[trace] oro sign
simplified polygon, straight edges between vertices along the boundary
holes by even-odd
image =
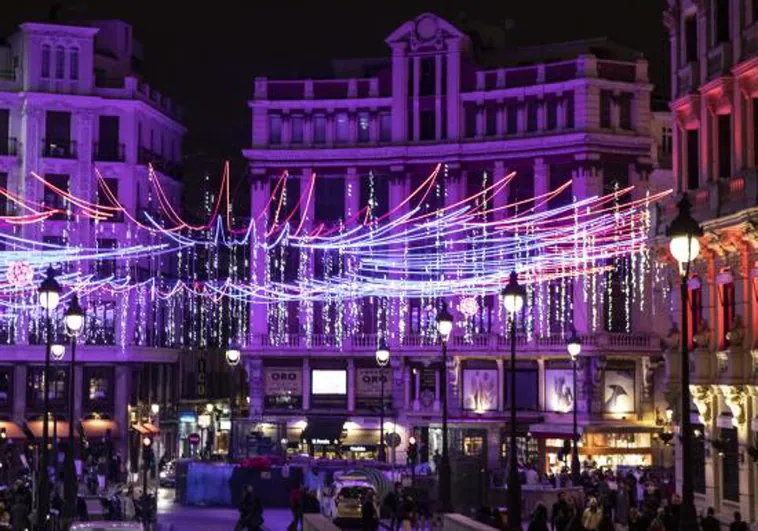
[[[194,432],[189,434],[187,438],[190,445],[195,446],[199,445],[201,440],[200,434]]]

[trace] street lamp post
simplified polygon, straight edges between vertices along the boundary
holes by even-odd
[[[384,421],[385,415],[385,405],[384,388],[385,368],[389,362],[390,358],[390,352],[384,336],[379,341],[375,355],[376,361],[381,370],[380,379],[380,439],[377,459],[382,463],[386,462],[385,439]]]
[[[508,521],[510,529],[514,531],[521,531],[521,482],[518,467],[516,432],[516,426],[517,420],[516,409],[516,314],[523,308],[526,298],[526,292],[524,287],[518,284],[517,274],[514,270],[510,275],[509,281],[502,293],[504,305],[510,316],[511,367],[510,378],[510,434],[509,457],[509,469],[507,481],[507,501]]]
[[[573,428],[572,432],[573,446],[571,471],[572,483],[575,486],[579,485],[580,479],[580,463],[578,449],[578,438],[579,440],[578,427],[577,410],[578,406],[577,377],[577,372],[578,356],[580,355],[582,346],[575,330],[567,341],[567,349],[572,361],[573,383]]]
[[[69,383],[69,423],[68,438],[65,468],[65,516],[72,521],[76,515],[77,480],[75,464],[74,421],[75,393],[76,338],[82,332],[85,321],[85,314],[79,303],[77,295],[74,294],[64,316],[65,325],[71,340],[71,353]]]
[[[52,324],[51,313],[57,306],[60,300],[61,287],[55,279],[55,272],[51,266],[47,268],[46,277],[40,285],[38,292],[40,306],[45,310],[46,324],[46,347],[43,377],[43,412],[44,410],[42,437],[42,448],[39,471],[39,476],[37,510],[37,529],[46,530],[48,526],[50,495],[50,485],[48,473],[48,466],[49,418],[50,412],[49,385],[52,339]]]
[[[697,517],[694,502],[694,494],[692,456],[692,433],[690,413],[690,378],[687,311],[688,301],[688,288],[687,284],[692,261],[698,256],[700,249],[698,238],[703,235],[703,230],[691,215],[691,207],[686,193],[678,204],[678,213],[667,229],[667,234],[670,238],[670,252],[679,264],[680,274],[681,316],[681,391],[680,432],[682,465],[682,504],[680,522],[680,528],[684,531],[695,529],[697,525]]]
[[[233,400],[235,391],[234,378],[234,371],[236,366],[240,363],[241,357],[241,352],[238,346],[229,346],[225,353],[225,358],[228,365],[231,369],[231,376],[229,400],[229,416],[230,422],[228,451],[227,455],[229,460],[233,460],[234,454],[234,400]]]
[[[440,386],[442,406],[442,453],[440,462],[439,481],[440,499],[443,512],[448,513],[453,512],[451,492],[451,469],[448,446],[448,412],[447,389],[448,341],[453,328],[453,317],[447,309],[447,305],[443,302],[437,317],[437,329],[442,341],[442,361],[440,381]]]

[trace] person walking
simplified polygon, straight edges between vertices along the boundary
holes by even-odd
[[[254,488],[250,485],[246,485],[240,507],[240,516],[235,526],[235,531],[241,531],[244,529],[248,531],[260,531],[263,524],[263,509],[259,498],[254,493]]]
[[[549,531],[547,519],[547,508],[542,502],[538,502],[535,507],[528,527],[528,531]]]
[[[707,512],[707,516],[701,519],[701,525],[702,531],[721,531],[721,525],[719,520],[715,518],[715,512],[713,507],[708,507]]]
[[[736,511],[734,514],[734,518],[733,522],[729,526],[729,531],[748,531],[747,523],[742,520],[740,511]]]
[[[373,491],[369,490],[364,499],[361,508],[361,523],[362,531],[377,531],[379,525],[379,521],[378,510],[377,512]]]
[[[597,500],[594,498],[590,498],[588,505],[583,514],[582,519],[582,524],[585,530],[590,531],[598,531],[603,514],[601,509],[599,508]]]

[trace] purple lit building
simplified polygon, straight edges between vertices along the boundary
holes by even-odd
[[[62,209],[43,223],[4,225],[0,253],[5,258],[18,249],[10,237],[35,241],[50,247],[112,249],[145,243],[128,230],[122,214],[101,222],[71,213],[70,203],[44,185],[42,181],[92,204],[112,206],[97,178],[95,168],[102,174],[109,189],[132,217],[156,210],[150,198],[148,163],[152,163],[170,201],[177,209],[182,195],[178,171],[185,128],[181,125],[178,106],[140,79],[141,45],[133,39],[131,25],[118,21],[99,21],[76,26],[71,25],[24,23],[0,45],[0,187],[33,204]],[[178,351],[172,339],[165,337],[165,309],[155,306],[155,318],[137,319],[137,296],[100,293],[80,298],[88,316],[84,337],[80,339],[74,375],[69,374],[69,350],[53,370],[52,396],[58,436],[65,439],[68,429],[69,380],[74,377],[75,419],[83,419],[81,432],[92,445],[103,440],[108,429],[122,458],[126,459],[129,435],[139,438],[131,427],[160,424],[165,448],[175,448]],[[42,366],[45,352],[41,313],[19,311],[28,301],[11,295],[0,309],[0,417],[11,440],[25,439],[24,428],[39,436],[42,411]],[[156,259],[132,262],[129,271],[116,270],[116,260],[100,259],[62,265],[61,274],[93,275],[92,280],[131,274],[141,278],[161,275],[165,265]],[[0,197],[0,216],[17,215],[23,208],[4,196]],[[56,340],[63,342],[61,316],[69,302],[65,299],[55,314]],[[43,272],[36,271],[35,283]]]
[[[251,148],[244,150],[252,179],[252,215],[265,211],[281,175],[287,171],[287,203],[301,206],[292,216],[306,228],[337,225],[371,201],[378,215],[394,210],[440,163],[444,190],[421,207],[432,209],[461,200],[515,170],[517,176],[495,200],[496,206],[544,194],[573,178],[571,189],[554,200],[556,205],[634,184],[638,198],[645,194],[652,171],[663,172],[670,159],[671,131],[668,115],[651,113],[651,90],[646,61],[638,53],[602,39],[509,49],[489,65],[474,59],[471,37],[433,14],[423,14],[388,35],[386,58],[334,61],[335,78],[287,80],[256,78],[249,106],[252,112]],[[251,419],[240,421],[239,438],[252,429],[295,452],[360,457],[375,456],[379,439],[374,354],[377,332],[385,327],[390,336],[387,431],[400,434],[400,445],[389,457],[403,463],[407,439],[413,432],[422,444],[424,458],[440,448],[439,344],[435,344],[425,302],[410,299],[387,318],[374,299],[365,299],[351,312],[295,302],[253,305],[245,362],[250,376]],[[543,459],[539,466],[552,465],[571,429],[570,413],[554,401],[552,389],[570,367],[564,341],[571,326],[587,338],[578,389],[581,428],[585,433],[581,459],[591,455],[602,465],[663,463],[671,454],[654,438],[662,418],[656,413],[659,342],[652,330],[651,313],[609,302],[601,309],[585,303],[579,281],[562,293],[569,304],[519,346],[519,441],[527,459]],[[463,316],[456,301],[449,301],[458,322],[474,331],[464,338],[458,327],[451,338],[450,397],[452,455],[474,457],[496,469],[504,463],[507,412],[508,340],[503,334],[503,317],[496,294],[478,298],[474,315]],[[251,255],[253,277],[274,282],[329,275],[322,256],[306,259],[293,252],[274,261],[260,252]],[[607,409],[605,386],[621,373],[628,380],[628,404],[623,412]],[[471,408],[471,381],[485,377],[494,382],[488,403]],[[313,201],[303,201],[313,173],[316,177]],[[259,235],[276,214],[259,219]],[[302,439],[321,441],[303,446]]]

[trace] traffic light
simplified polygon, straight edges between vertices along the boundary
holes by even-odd
[[[410,466],[415,466],[418,458],[418,446],[415,437],[410,437],[408,441],[407,452],[407,461]]]

